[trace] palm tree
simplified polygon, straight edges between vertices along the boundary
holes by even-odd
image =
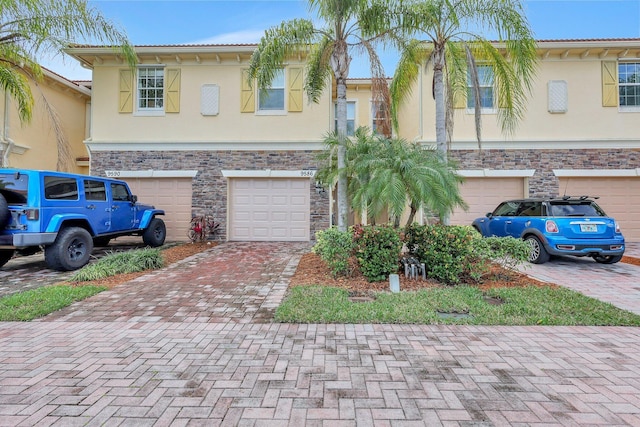
[[[343,231],[347,229],[347,179],[344,170],[346,165],[347,105],[346,96],[348,75],[352,52],[365,53],[369,56],[373,85],[372,92],[373,102],[386,110],[385,117],[389,119],[388,104],[388,87],[382,64],[376,52],[376,46],[386,42],[397,43],[396,32],[401,22],[399,10],[394,10],[394,0],[308,0],[310,9],[316,12],[322,26],[316,26],[310,20],[298,19],[287,21],[266,31],[252,57],[249,70],[249,83],[256,79],[260,89],[267,88],[283,65],[286,59],[295,54],[307,55],[305,88],[309,101],[318,102],[321,94],[331,83],[330,76],[335,80],[337,92],[337,135],[340,142],[337,149],[339,174],[338,181],[338,228]]]
[[[537,64],[536,44],[519,0],[425,0],[413,4],[413,27],[420,33],[426,35],[426,40],[414,40],[408,44],[401,57],[391,85],[391,108],[395,126],[399,104],[407,96],[419,73],[421,64],[431,65],[433,69],[433,87],[436,111],[436,139],[438,152],[445,158],[453,125],[452,105],[457,101],[470,97],[473,101],[476,121],[476,136],[481,149],[480,115],[481,109],[480,95],[481,71],[478,64],[489,67],[494,78],[493,84],[497,94],[496,99],[498,118],[503,132],[512,133],[518,121],[522,119]],[[479,31],[486,31],[497,34],[498,42],[488,41]]]
[[[388,138],[378,135],[372,135],[366,127],[357,128],[354,138],[349,138],[345,144],[347,164],[346,171],[349,183],[348,195],[352,205],[372,218],[386,210],[394,220],[394,225],[399,226],[400,218],[409,205],[410,211],[406,226],[412,224],[419,209],[424,208],[442,217],[449,214],[458,206],[467,208],[459,192],[459,185],[463,178],[455,172],[455,164],[450,161],[443,160],[434,149],[426,149],[417,144],[398,138]],[[336,149],[339,145],[339,140],[334,133],[325,138],[326,150],[318,157],[323,165],[316,176],[323,183],[334,182],[338,169],[335,160]]]
[[[126,62],[133,67],[137,62],[134,51],[124,33],[102,16],[98,10],[88,6],[87,0],[0,0],[0,86],[16,102],[19,117],[22,123],[27,123],[31,120],[34,100],[29,84],[29,79],[37,84],[43,79],[43,73],[37,59],[41,53],[52,54],[60,54],[71,44],[89,40],[112,46],[120,50]],[[58,142],[59,153],[68,152],[68,145],[60,129],[55,112],[43,97],[45,107],[52,121]]]

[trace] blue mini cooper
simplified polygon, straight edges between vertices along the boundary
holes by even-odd
[[[592,199],[586,196],[576,197],[565,196],[560,198],[536,198],[504,201],[493,212],[473,221],[472,226],[485,237],[492,236],[522,238],[531,245],[530,263],[541,264],[548,261],[551,255],[591,256],[596,262],[609,264],[618,262],[622,259],[625,248],[625,242],[617,222],[606,214]]]

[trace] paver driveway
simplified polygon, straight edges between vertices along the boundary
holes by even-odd
[[[269,323],[267,317],[285,293],[286,283],[305,247],[299,244],[253,243],[229,243],[94,297],[35,323],[0,323],[0,425],[118,425],[127,426],[166,425],[272,425],[276,426],[409,425],[640,425],[640,329],[588,327],[493,327],[406,325],[298,325]]]

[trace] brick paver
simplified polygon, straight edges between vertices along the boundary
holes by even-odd
[[[321,426],[388,425],[392,426],[589,425],[640,425],[640,328],[604,327],[499,327],[418,325],[275,324],[268,319],[286,291],[287,281],[306,245],[277,243],[226,243],[159,272],[155,272],[80,303],[35,323],[0,323],[0,426],[69,426],[82,425],[147,426],[215,425],[270,426]]]

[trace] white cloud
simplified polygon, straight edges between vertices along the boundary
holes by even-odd
[[[264,30],[245,30],[243,31],[231,32],[217,35],[201,40],[193,42],[193,44],[257,44],[264,34]]]

